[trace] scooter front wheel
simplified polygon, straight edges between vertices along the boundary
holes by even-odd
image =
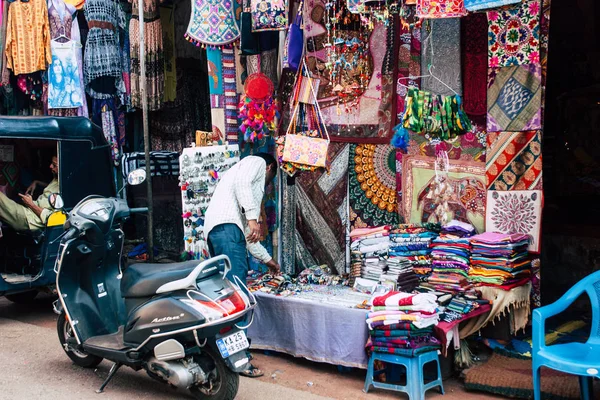
[[[86,368],[92,368],[98,365],[103,359],[97,356],[88,354],[83,351],[73,349],[67,346],[67,341],[74,337],[71,326],[68,322],[64,311],[58,316],[57,327],[57,331],[60,343],[68,357],[77,365]]]
[[[229,369],[220,354],[208,346],[205,346],[202,350],[202,354],[193,356],[195,360],[208,375],[208,383],[203,385],[197,385],[189,389],[191,393],[197,400],[233,400],[236,396],[239,386],[239,375]]]

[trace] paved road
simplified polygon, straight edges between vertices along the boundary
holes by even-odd
[[[123,400],[144,399],[178,399],[191,398],[184,392],[178,391],[151,379],[143,372],[136,372],[127,368],[122,368],[109,385],[104,393],[100,395],[94,393],[106,376],[110,367],[109,363],[105,361],[95,369],[87,370],[74,365],[64,353],[58,342],[55,324],[56,318],[52,312],[50,299],[42,298],[32,306],[26,307],[13,305],[2,298],[0,302],[0,400],[25,399],[63,400],[68,399]],[[242,377],[237,399],[241,400],[276,399],[284,398],[313,400],[328,399],[310,393]]]

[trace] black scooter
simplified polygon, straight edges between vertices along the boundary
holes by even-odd
[[[197,399],[234,399],[239,385],[239,373],[247,368],[249,361],[245,351],[249,344],[242,327],[257,301],[238,279],[235,284],[224,278],[231,267],[229,259],[223,255],[202,262],[194,261],[171,264],[133,264],[122,272],[121,263],[124,235],[121,224],[132,214],[146,209],[130,209],[124,200],[91,196],[81,201],[69,214],[61,242],[55,269],[57,273],[56,287],[60,297],[54,308],[59,315],[57,328],[60,342],[68,356],[79,366],[92,368],[106,358],[114,363],[106,379],[97,392],[101,392],[123,364],[137,370],[143,369],[153,378],[189,392]]]

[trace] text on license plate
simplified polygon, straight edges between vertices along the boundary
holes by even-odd
[[[220,352],[223,358],[226,358],[243,350],[249,347],[249,344],[245,334],[242,330],[231,335],[222,338],[217,340],[216,342]]]

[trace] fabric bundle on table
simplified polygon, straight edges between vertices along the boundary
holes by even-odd
[[[473,225],[457,220],[453,220],[441,228],[440,236],[449,239],[453,239],[470,237],[476,234],[476,230]]]
[[[389,234],[390,226],[383,226],[374,228],[361,228],[355,229],[350,233],[351,243],[352,276],[378,281],[383,273],[387,265],[387,259],[390,242]]]
[[[433,335],[433,327],[439,320],[437,299],[435,295],[429,294],[414,294],[392,291],[382,295],[377,295],[371,299],[371,309],[367,316],[367,322],[370,332],[370,338],[366,348],[371,351],[387,353],[410,357],[429,351],[434,351],[440,349],[440,343]]]
[[[471,267],[469,271],[469,280],[474,283],[485,285],[494,285],[498,286],[507,285],[523,284],[527,283],[531,273],[531,262],[528,256],[528,250],[529,240],[527,235],[521,234],[505,234],[499,233],[487,232],[483,234],[475,236],[470,239],[472,247],[471,262]]]
[[[390,232],[390,242],[388,266],[395,265],[402,265],[403,269],[401,274],[398,278],[398,290],[407,291],[413,291],[419,283],[419,277],[425,276],[431,272],[431,260],[430,256],[431,252],[430,245],[432,240],[439,235],[429,227],[425,225],[412,225],[401,225]],[[435,228],[439,231],[439,225]]]

